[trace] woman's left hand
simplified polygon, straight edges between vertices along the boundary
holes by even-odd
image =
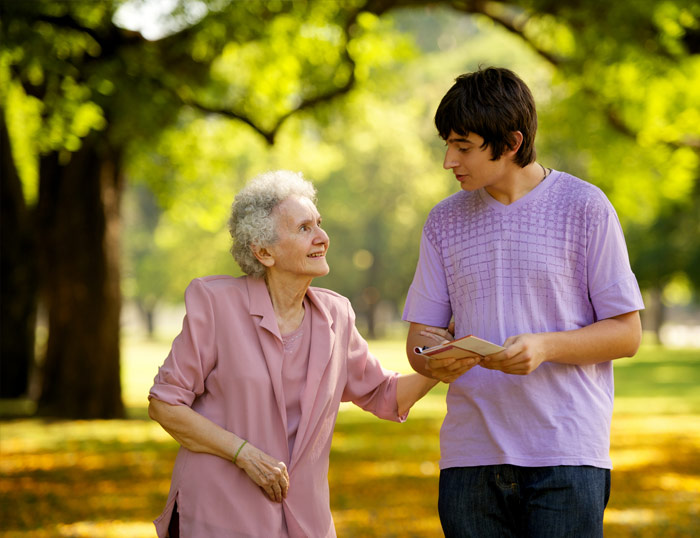
[[[244,470],[248,475],[267,495],[271,500],[281,503],[284,498],[286,498],[290,482],[288,472],[285,463],[277,460],[249,443],[246,443],[237,458],[235,464]]]

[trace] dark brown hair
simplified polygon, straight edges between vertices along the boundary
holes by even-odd
[[[513,133],[519,130],[523,136],[523,141],[513,161],[522,168],[537,159],[534,143],[537,126],[537,116],[534,100],[528,87],[514,72],[504,68],[489,67],[459,76],[454,84],[443,98],[435,114],[435,124],[441,137],[446,140],[452,131],[461,136],[466,136],[470,133],[475,133],[484,139],[483,147],[490,146],[493,160],[499,159],[505,151],[515,144]]]

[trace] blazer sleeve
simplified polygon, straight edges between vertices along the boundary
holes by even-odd
[[[342,397],[342,401],[351,401],[363,409],[372,413],[380,418],[400,422],[406,421],[406,415],[398,416],[397,387],[398,373],[383,368],[378,360],[369,351],[368,344],[359,333],[355,326],[355,315],[348,301],[347,308],[348,313],[347,322],[347,330],[349,334],[347,357],[347,382]]]
[[[185,291],[185,300],[186,312],[181,333],[173,341],[171,351],[155,377],[154,384],[150,390],[148,399],[155,398],[169,404],[191,406],[197,396],[201,395],[205,389],[205,380],[215,365],[217,357],[215,341],[215,323],[211,299],[203,282],[195,278]]]

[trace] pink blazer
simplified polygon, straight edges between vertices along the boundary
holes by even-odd
[[[330,509],[327,473],[332,436],[340,401],[350,401],[382,418],[399,421],[396,399],[397,373],[385,370],[369,352],[367,344],[356,330],[354,313],[348,300],[332,291],[311,287],[307,293],[313,309],[310,353],[306,384],[301,400],[301,417],[291,460],[289,456],[282,370],[283,345],[268,292],[263,280],[249,277],[212,276],[193,280],[185,292],[186,312],[182,330],[173,343],[171,351],[155,378],[149,396],[173,405],[186,405],[286,464],[290,477],[288,496],[281,504],[271,501],[246,473],[229,461],[209,454],[195,453],[181,447],[174,466],[170,492],[164,512],[154,521],[159,538],[165,537],[175,502],[179,510],[181,534],[184,538],[285,537],[284,520],[290,537],[331,537],[336,536]]]

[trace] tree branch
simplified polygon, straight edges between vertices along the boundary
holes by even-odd
[[[538,46],[525,32],[525,28],[528,22],[532,17],[524,12],[518,12],[511,7],[499,2],[483,1],[475,2],[476,11],[472,11],[472,13],[480,13],[486,16],[506,30],[519,37],[539,55],[552,65],[557,67],[561,64],[561,60],[552,54]]]
[[[274,145],[276,135],[282,126],[290,117],[299,112],[333,100],[350,92],[356,84],[355,70],[356,64],[350,55],[348,49],[351,30],[360,11],[355,11],[348,17],[343,28],[345,39],[345,46],[343,47],[341,64],[350,65],[350,75],[345,84],[318,95],[305,98],[295,107],[278,118],[272,128],[267,129],[251,118],[246,115],[224,107],[212,107],[196,100],[182,95],[171,88],[166,88],[185,104],[206,113],[215,114],[243,122],[263,137],[270,146]]]
[[[173,94],[179,98],[183,104],[190,106],[202,112],[210,114],[215,114],[240,121],[251,127],[257,133],[262,136],[269,145],[273,145],[276,133],[279,123],[271,130],[267,130],[260,126],[253,120],[242,114],[237,113],[230,109],[221,107],[212,107],[188,98],[184,98],[173,90]]]
[[[102,52],[101,56],[110,56],[116,52],[121,46],[146,43],[148,41],[138,32],[132,31],[120,28],[111,23],[106,27],[105,31],[101,32],[97,29],[84,26],[71,16],[67,14],[59,16],[54,16],[38,13],[33,16],[31,20],[46,22],[56,27],[78,31],[89,35],[100,47]]]

